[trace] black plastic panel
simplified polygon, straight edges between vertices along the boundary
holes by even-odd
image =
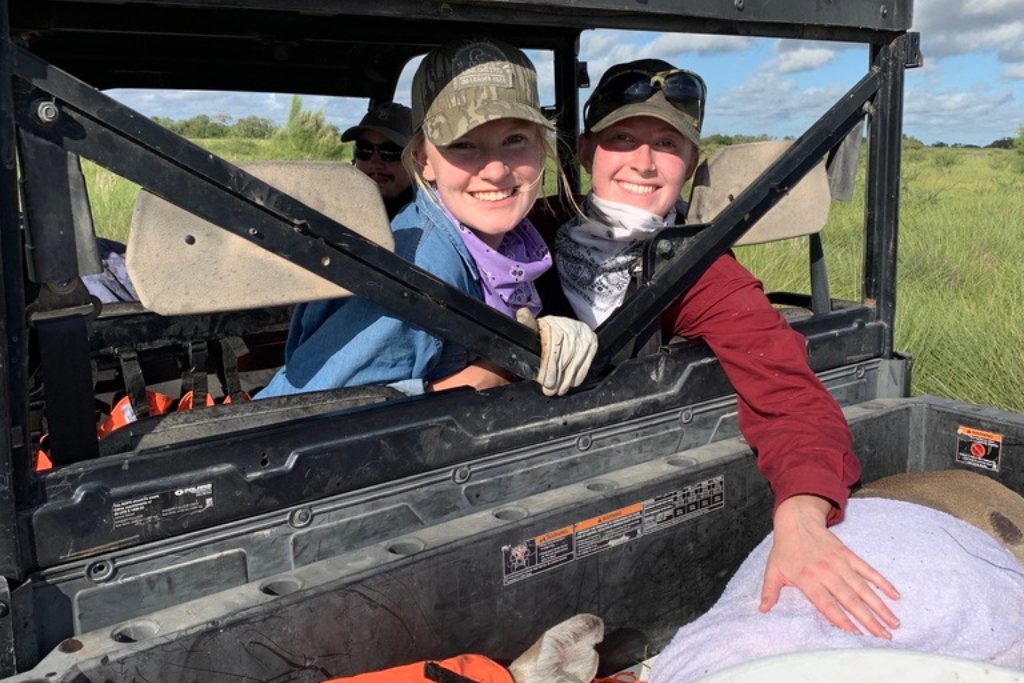
[[[515,452],[560,439],[576,440],[583,432],[621,424],[723,397],[731,403],[729,383],[705,346],[695,346],[625,364],[589,390],[555,400],[544,398],[532,383],[522,383],[483,393],[462,390],[337,412],[327,403],[309,417],[294,419],[294,413],[282,413],[280,422],[233,420],[232,430],[213,435],[205,421],[191,439],[186,426],[177,430],[177,442],[148,449],[144,438],[134,453],[68,465],[44,476],[44,497],[30,514],[37,567],[51,566],[107,550],[166,538],[247,516],[424,473],[499,454],[512,459]],[[856,324],[845,333],[845,347],[834,333],[810,338],[812,365],[820,372],[852,362],[840,349],[868,350],[879,343],[875,326]],[[232,419],[232,409],[223,407],[192,413],[196,421]],[[190,487],[209,487],[208,493],[177,504],[175,492]],[[867,380],[861,380],[866,389],[845,398],[858,401],[872,397]],[[253,407],[281,410],[274,401]],[[733,425],[714,438],[737,434]]]
[[[314,562],[179,605],[184,595],[166,595],[169,609],[150,611],[77,637],[75,655],[55,650],[36,670],[56,673],[47,680],[111,680],[230,681],[239,679],[304,681],[374,669],[420,658],[438,658],[461,652],[483,652],[494,658],[514,658],[549,625],[578,612],[594,612],[606,621],[609,639],[634,642],[636,659],[656,654],[678,627],[710,606],[739,562],[767,531],[771,495],[743,442],[733,439],[695,448],[686,444],[629,464],[608,453],[581,451],[611,467],[591,469],[576,483],[508,490],[487,504],[430,521],[432,501],[457,500],[489,482],[488,471],[528,471],[528,462],[479,463],[462,483],[447,477],[402,483],[379,493],[377,515],[345,513],[342,499],[309,508],[313,521],[328,513],[348,517],[347,537],[353,544]],[[966,467],[956,460],[956,433],[963,426],[992,433],[1001,439],[1000,468],[986,474],[1021,492],[1020,462],[1024,454],[1024,417],[937,399],[872,400],[846,410],[867,481],[900,472]],[[574,524],[577,534],[597,516],[629,510],[670,493],[723,490],[722,505],[711,504],[673,524],[653,528],[585,557],[577,556],[545,571],[509,574],[508,551],[524,541],[555,537]],[[183,571],[191,560],[181,544],[174,553],[162,555],[163,573]],[[192,548],[207,544],[214,559],[218,533],[193,538]],[[562,481],[558,459],[548,461],[550,481]],[[95,582],[95,590],[122,591],[113,579]],[[251,526],[245,535],[252,541],[267,535]],[[310,533],[299,527],[284,535],[291,539]],[[614,454],[622,457],[631,450],[623,441]],[[352,512],[370,501],[348,501]],[[123,643],[126,633],[139,642]]]

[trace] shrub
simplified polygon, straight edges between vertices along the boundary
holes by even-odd
[[[231,135],[236,137],[262,139],[267,139],[273,136],[277,129],[271,120],[253,115],[251,115],[238,120],[231,127]]]
[[[992,141],[986,148],[1001,149],[1014,149],[1015,139],[1010,137],[1005,137]]]
[[[288,119],[285,125],[277,130],[273,138],[274,146],[280,150],[280,158],[291,157],[299,158],[340,160],[345,158],[345,146],[340,139],[340,132],[337,127],[326,122],[323,111],[312,112],[302,109],[301,97],[297,95],[293,97]]]
[[[200,114],[189,119],[178,121],[176,126],[178,130],[171,129],[181,135],[192,139],[199,138],[220,138],[227,137],[229,132],[229,127],[222,121],[225,120],[231,120],[227,117],[217,117],[223,120],[215,120],[205,114]]]
[[[903,150],[913,150],[922,149],[926,146],[922,141],[914,137],[903,134],[902,144]]]
[[[934,153],[932,160],[937,167],[947,169],[959,164],[962,160],[962,155],[952,149],[947,148],[938,151]]]

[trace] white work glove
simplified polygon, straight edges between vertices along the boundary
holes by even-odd
[[[516,317],[517,321],[538,332],[541,344],[540,370],[535,380],[541,385],[544,394],[548,396],[563,395],[583,382],[586,377],[598,347],[598,336],[583,322],[560,316],[546,316],[536,319],[528,308],[519,308]]]

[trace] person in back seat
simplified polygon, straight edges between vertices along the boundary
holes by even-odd
[[[348,129],[341,135],[342,142],[354,141],[353,164],[377,184],[384,202],[389,220],[393,220],[400,210],[413,201],[413,193],[409,176],[402,163],[402,152],[411,135],[411,112],[409,108],[397,103],[383,103],[376,106],[363,117],[359,124]]]
[[[792,329],[767,300],[760,282],[727,252],[662,316],[662,335],[704,340],[716,355],[737,393],[739,424],[775,494],[775,542],[766,567],[760,609],[771,610],[785,584],[797,587],[835,626],[860,634],[851,617],[876,636],[887,638],[899,622],[869,583],[894,600],[899,596],[892,585],[845,546],[827,527],[841,521],[851,486],[859,481],[861,470],[842,411],[808,365],[804,338]],[[700,132],[706,101],[706,86],[698,75],[657,59],[644,59],[609,68],[584,107],[585,130],[577,144],[580,161],[592,178],[592,190],[582,203],[583,214],[564,223],[555,237],[555,259],[562,288],[576,316],[596,328],[625,300],[645,246],[662,228],[682,222],[687,207],[679,200],[682,187],[696,169]]]
[[[417,182],[416,200],[393,221],[396,253],[504,314],[539,327],[542,352],[538,381],[547,395],[563,394],[584,380],[597,349],[596,335],[581,321],[551,316],[536,318],[542,305],[532,282],[552,264],[548,248],[526,216],[537,198],[546,158],[552,151],[546,137],[553,126],[540,112],[534,66],[519,49],[496,41],[480,39],[451,43],[429,52],[415,74],[412,94],[414,135],[404,153],[406,165]],[[299,304],[294,313],[286,347],[285,365],[258,397],[367,384],[390,384],[410,394],[458,386],[491,387],[509,382],[508,375],[485,360],[471,357],[465,349],[404,321],[365,298]]]

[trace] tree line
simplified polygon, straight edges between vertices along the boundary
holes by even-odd
[[[223,113],[212,116],[201,114],[185,119],[176,120],[165,117],[152,117],[155,122],[181,136],[195,139],[230,138],[269,139],[276,136],[311,139],[317,141],[327,137],[340,137],[340,130],[334,125],[326,122],[324,112],[303,109],[301,96],[295,95],[292,99],[288,119],[284,125],[278,126],[271,119],[252,115],[235,120],[230,115]]]
[[[154,121],[180,135],[192,139],[229,138],[268,139],[278,136],[292,138],[297,143],[303,140],[322,145],[330,139],[340,136],[339,128],[326,122],[323,111],[312,112],[302,108],[301,97],[296,95],[292,100],[288,120],[283,126],[278,126],[270,119],[253,115],[234,120],[231,116],[222,113],[212,116],[201,114],[186,119],[176,120],[164,117],[154,117]],[[929,145],[912,136],[903,134],[903,146],[910,149],[933,148],[959,148],[1016,149],[1024,154],[1024,124],[1016,137],[1001,137],[984,146],[971,144],[936,142]],[[705,138],[704,143],[714,147],[772,139],[766,135],[731,135],[715,134]]]

